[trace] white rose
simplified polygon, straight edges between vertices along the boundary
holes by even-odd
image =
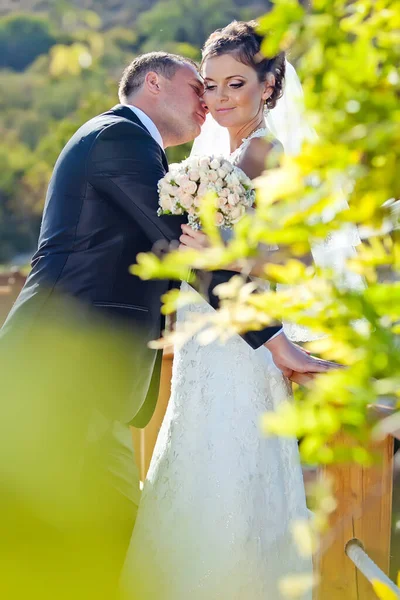
[[[241,196],[245,193],[245,192],[244,188],[240,185],[239,185],[231,187],[231,191],[234,195],[235,194],[240,197]]]
[[[240,185],[240,183],[239,179],[235,173],[230,173],[226,178],[227,183],[231,186],[236,186]]]
[[[194,206],[198,208],[201,206],[203,198],[203,196],[200,196],[196,195],[193,202]]]
[[[188,180],[188,181],[183,183],[181,186],[185,193],[189,194],[193,194],[196,193],[197,189],[197,184],[193,181]]]
[[[200,178],[200,174],[199,170],[193,169],[189,171],[189,179],[192,181],[197,182]]]
[[[176,179],[175,179],[178,186],[182,187],[191,180],[189,178],[186,174],[180,174],[176,176]]]
[[[243,216],[245,212],[245,209],[243,205],[239,205],[232,208],[230,212],[230,219],[233,224],[238,222]]]
[[[163,188],[161,189],[162,193],[168,194],[174,196],[175,196],[178,189],[178,187],[168,183],[167,183],[161,187]]]
[[[225,159],[222,163],[221,168],[226,171],[227,174],[231,173],[234,169],[233,165],[228,161],[226,160]]]
[[[177,188],[175,199],[176,201],[181,202],[181,200],[184,196],[185,195],[185,191],[181,188]]]
[[[173,211],[174,204],[171,197],[168,195],[161,195],[160,198],[159,204],[163,211]]]
[[[221,165],[219,160],[215,158],[211,161],[210,166],[210,168],[214,170],[218,170],[219,169]]]
[[[240,176],[240,180],[243,186],[248,187],[252,187],[252,182],[250,178],[246,175],[243,173],[241,177]]]
[[[224,197],[226,198],[228,197],[230,192],[228,188],[223,188],[219,194],[219,195]]]
[[[197,191],[197,196],[198,196],[202,197],[206,195],[208,191],[208,185],[205,183],[200,183],[200,184]]]
[[[170,171],[165,175],[164,180],[166,183],[170,183],[174,180],[174,176],[172,172]]]
[[[224,222],[224,217],[221,212],[217,212],[215,215],[215,223],[217,226],[221,226]]]
[[[218,176],[216,172],[214,171],[210,171],[208,174],[208,180],[211,182],[216,182],[218,178]]]
[[[199,157],[194,156],[187,159],[185,162],[189,169],[190,170],[198,170],[199,166]]]
[[[208,157],[201,157],[199,161],[199,168],[202,169],[208,170],[208,169],[210,165],[210,158]]]
[[[224,179],[228,173],[228,172],[225,168],[221,167],[217,170],[217,172],[218,176],[222,179]]]
[[[221,189],[221,191],[224,185],[224,182],[222,178],[218,178],[215,183],[216,187]]]
[[[236,194],[230,193],[229,192],[228,199],[228,203],[232,206],[233,206],[237,205],[240,199]]]
[[[192,196],[188,194],[183,194],[181,198],[179,198],[179,203],[186,209],[188,209],[192,207],[194,202],[194,200]]]

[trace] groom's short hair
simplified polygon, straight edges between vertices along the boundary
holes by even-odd
[[[122,103],[126,102],[128,98],[142,87],[147,73],[154,72],[168,79],[172,79],[179,68],[189,65],[198,69],[198,65],[190,59],[177,55],[165,52],[152,52],[140,55],[131,62],[124,70],[119,86],[119,98]]]

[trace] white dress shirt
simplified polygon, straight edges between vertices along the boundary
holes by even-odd
[[[135,106],[131,105],[126,105],[132,110],[143,124],[148,130],[150,134],[153,138],[160,146],[164,150],[163,140],[159,131],[154,123],[147,114],[140,109]]]

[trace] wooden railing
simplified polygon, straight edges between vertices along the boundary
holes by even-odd
[[[364,467],[355,464],[331,465],[320,470],[321,476],[328,476],[333,482],[333,490],[337,503],[336,511],[331,515],[330,530],[322,540],[318,568],[321,578],[317,596],[318,600],[376,600],[376,596],[370,583],[345,552],[352,540],[356,540],[384,574],[389,575],[391,528],[393,475],[393,438],[389,436],[372,448],[379,461],[374,467]],[[351,444],[350,440],[341,434],[336,442]]]

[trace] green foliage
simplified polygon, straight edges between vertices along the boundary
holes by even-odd
[[[55,42],[55,38],[49,20],[43,17],[27,14],[17,14],[8,16],[0,20],[0,68],[10,68],[18,71],[22,71],[35,60],[35,58],[41,54],[47,53],[50,48]]]
[[[182,43],[189,43],[201,48],[210,33],[216,29],[225,25],[235,18],[242,18],[241,11],[229,0],[204,0],[198,3],[191,0],[182,0],[178,3],[174,0],[161,0],[148,11],[141,15],[138,22],[139,29],[146,38],[146,43],[144,47],[147,51],[164,49],[166,43],[172,41]]]

